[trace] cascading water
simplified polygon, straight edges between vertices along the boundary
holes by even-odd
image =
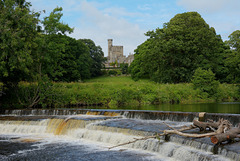
[[[8,145],[11,149],[3,149],[2,154],[0,151],[0,160],[45,160],[50,158],[58,160],[128,160],[190,160],[202,160],[240,160],[239,147],[239,142],[232,145],[227,148],[223,147],[216,147],[210,143],[209,138],[194,139],[186,138],[174,135],[166,137],[161,137],[160,140],[156,139],[141,140],[134,143],[119,147],[109,151],[108,147],[132,141],[137,138],[154,135],[155,133],[167,128],[165,124],[163,124],[163,120],[156,120],[157,115],[161,115],[170,126],[175,127],[186,125],[190,125],[192,122],[181,122],[177,121],[173,114],[163,113],[154,113],[149,115],[155,116],[154,119],[143,120],[142,116],[146,119],[147,115],[142,112],[137,116],[138,112],[134,112],[130,111],[131,117],[128,111],[97,111],[75,110],[68,111],[60,112],[52,111],[50,115],[46,114],[46,111],[30,112],[15,111],[11,113],[7,111],[8,115],[2,115],[0,118],[0,145]],[[198,114],[194,113],[181,114],[177,113],[177,117],[182,121],[189,121],[183,116],[195,118]],[[9,145],[20,146],[16,149]],[[73,115],[63,115],[69,113]],[[92,158],[86,154],[93,156]],[[236,146],[237,149],[233,150]],[[24,113],[28,115],[23,115]]]

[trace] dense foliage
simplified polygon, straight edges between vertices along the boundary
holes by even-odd
[[[226,42],[231,48],[232,49],[227,56],[226,62],[225,63],[229,70],[229,74],[227,78],[234,83],[240,83],[240,30],[236,30],[229,36],[229,40]]]
[[[77,40],[66,35],[72,33],[74,29],[60,21],[63,15],[61,6],[56,8],[47,16],[40,20],[40,12],[34,12],[30,10],[31,4],[23,0],[1,0],[0,4],[0,81],[3,85],[0,98],[6,102],[18,98],[17,94],[19,90],[18,85],[19,81],[24,81],[33,82],[35,88],[31,90],[33,91],[32,98],[27,99],[36,103],[40,101],[42,96],[46,97],[46,91],[49,90],[51,81],[78,81],[95,77],[101,75],[101,69],[103,66],[104,61],[102,49],[91,40]]]
[[[94,77],[102,75],[102,73],[101,69],[104,67],[103,62],[105,62],[106,61],[104,57],[104,54],[101,47],[100,46],[96,46],[94,42],[92,40],[88,39],[81,39],[77,41],[81,41],[89,48],[91,60],[91,66],[88,68],[90,68],[91,76]]]
[[[22,1],[6,0],[1,0],[0,3],[0,63],[0,81],[6,84],[11,84],[16,85],[20,81],[26,78],[26,76],[31,72],[31,68],[33,61],[34,49],[38,47],[35,41],[38,33],[37,31],[39,19],[38,20],[39,14],[37,13],[31,12],[29,8],[30,4],[26,2]]]
[[[230,101],[239,100],[240,96],[239,95],[238,87],[233,84],[219,84],[219,86],[216,95],[209,95],[195,87],[190,83],[168,84],[159,84],[149,80],[145,79],[146,80],[141,79],[137,82],[133,81],[130,77],[124,76],[120,76],[116,77],[99,77],[82,82],[70,82],[72,83],[58,82],[54,83],[51,89],[52,93],[57,93],[57,95],[50,95],[45,99],[40,102],[47,107],[68,107],[92,105],[105,105],[111,107],[118,107],[123,108],[122,104],[123,105],[136,105],[136,106],[148,104],[177,103],[186,103],[209,102],[222,101]],[[20,83],[21,89],[19,93],[24,99],[27,95],[26,90],[32,84],[26,83]],[[209,91],[208,88],[203,88]],[[28,99],[26,99],[21,102],[23,102]]]
[[[216,95],[218,92],[219,82],[215,80],[215,75],[210,69],[208,70],[204,70],[200,68],[197,68],[193,76],[192,82],[195,89],[199,89],[204,96],[205,94],[207,98],[208,97],[216,96]]]
[[[190,82],[195,70],[200,67],[203,69],[211,69],[215,73],[217,78],[220,79],[224,74],[223,58],[224,60],[226,46],[223,42],[220,36],[216,34],[214,28],[210,27],[198,13],[194,12],[188,12],[186,13],[178,14],[167,23],[165,23],[162,29],[158,28],[154,31],[150,31],[145,34],[150,37],[135,50],[135,59],[131,66],[131,74],[134,79],[143,78],[150,78],[157,82],[169,83]]]

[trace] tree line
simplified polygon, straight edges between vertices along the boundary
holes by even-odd
[[[5,84],[12,83],[16,84],[20,81],[34,81],[40,78],[35,78],[37,77],[45,76],[54,81],[76,81],[101,75],[101,68],[103,67],[104,55],[100,46],[96,46],[92,40],[88,39],[81,39],[77,40],[66,35],[72,33],[74,29],[60,21],[63,15],[61,6],[56,8],[46,17],[42,20],[39,19],[40,15],[40,12],[36,12],[30,11],[31,4],[22,0],[21,1],[15,0],[0,0],[0,20],[1,24],[0,29],[1,36],[0,37],[0,50],[1,54],[0,59],[0,80]]]
[[[214,28],[209,26],[198,12],[187,12],[185,13],[175,15],[171,20],[163,25],[163,28],[158,28],[152,31],[148,31],[145,35],[149,37],[145,42],[138,46],[135,51],[134,60],[130,67],[130,72],[133,79],[137,80],[141,78],[149,78],[156,82],[165,83],[171,83],[192,82],[195,72],[198,76],[200,71],[203,73],[208,71],[210,75],[214,74],[214,76],[219,82],[234,83],[240,83],[240,31],[238,30],[233,32],[229,37],[228,41],[223,42],[221,36],[217,34]]]
[[[46,89],[46,82],[57,81],[69,82],[74,81],[79,81],[101,75],[101,69],[103,68],[104,58],[104,54],[100,46],[95,45],[94,41],[87,39],[81,39],[77,40],[66,35],[73,32],[74,29],[60,21],[63,15],[61,6],[56,8],[47,16],[42,19],[40,19],[41,12],[35,12],[30,10],[31,3],[27,2],[24,0],[1,0],[0,5],[0,80],[3,84],[1,92],[2,99],[7,100],[12,97],[18,87],[19,82],[22,81],[32,82],[37,84],[37,95],[39,96],[42,87]]]

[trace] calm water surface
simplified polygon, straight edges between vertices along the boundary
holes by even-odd
[[[132,106],[110,107],[112,108],[106,107],[102,107],[100,108],[107,109],[114,109],[133,110],[148,110],[167,111],[172,111],[191,112],[199,112],[218,113],[225,113],[240,114],[240,102],[225,102],[223,103],[207,103],[189,104],[170,104],[152,105],[133,106]],[[90,107],[88,108],[92,108],[94,107]],[[95,108],[99,108],[101,107],[97,107]]]

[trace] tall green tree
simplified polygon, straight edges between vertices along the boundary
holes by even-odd
[[[42,22],[44,28],[43,32],[44,32],[43,38],[43,42],[41,43],[45,44],[45,47],[43,48],[44,52],[40,51],[42,55],[41,55],[43,63],[41,62],[43,70],[42,71],[43,73],[48,74],[48,76],[52,79],[57,81],[58,77],[59,77],[63,76],[64,70],[60,63],[64,58],[64,53],[68,44],[68,42],[65,36],[67,33],[72,33],[74,28],[70,28],[68,25],[61,22],[60,21],[63,15],[61,11],[62,11],[62,7],[57,7],[51,12],[49,16],[45,17],[43,21]]]
[[[64,79],[62,80],[70,79],[66,81],[76,81],[80,80],[89,79],[91,76],[91,65],[92,63],[90,55],[90,51],[88,47],[82,42],[78,40],[68,37],[69,44],[68,45],[64,53],[64,60],[65,64],[67,64],[68,65],[63,68],[67,71],[63,76]],[[70,57],[71,59],[68,58]]]
[[[225,65],[228,67],[229,71],[229,73],[227,77],[230,82],[235,83],[240,83],[240,30],[236,30],[231,34],[229,36],[229,40],[225,42],[230,46],[231,50],[232,51],[228,52],[226,62],[225,60]]]
[[[39,18],[40,14],[31,11],[30,8],[31,4],[23,0],[1,0],[0,3],[0,81],[3,82],[3,92],[4,94],[0,96],[1,102],[3,105],[5,101],[9,108],[17,99],[16,94],[18,90],[18,84],[20,81],[27,80],[31,79],[32,68],[34,63],[35,50],[39,47],[35,41],[38,35],[39,23]]]
[[[94,42],[95,41],[93,41],[89,39],[82,39],[78,40],[81,41],[89,48],[91,60],[90,70],[92,78],[93,77],[100,76],[102,74],[101,70],[104,66],[104,62],[106,61],[104,57],[104,54],[101,47],[100,46],[96,46]]]
[[[215,73],[217,77],[221,74],[221,63],[224,56],[223,54],[224,50],[224,44],[220,36],[216,34],[215,30],[207,24],[201,16],[201,15],[196,12],[188,12],[186,13],[178,14],[171,19],[168,23],[165,23],[162,29],[157,29],[154,31],[150,31],[146,33],[146,36],[149,36],[149,39],[138,47],[135,52],[135,59],[131,66],[131,74],[135,77],[142,76],[150,78],[158,82],[168,82],[172,83],[185,82],[190,82],[194,72],[198,67],[205,69],[211,69]]]
[[[32,12],[30,9],[31,4],[22,0],[21,1],[15,0],[1,0],[0,3],[0,64],[0,80],[5,84],[13,84],[15,87],[20,80],[26,80],[27,75],[30,73],[33,62],[33,52],[37,46],[35,40],[38,34],[37,28],[39,21],[39,13]]]

